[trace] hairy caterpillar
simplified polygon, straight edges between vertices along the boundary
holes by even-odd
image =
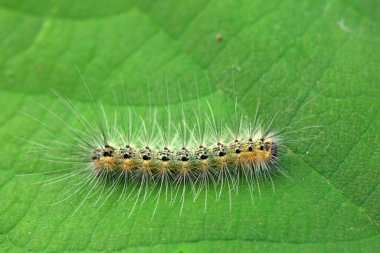
[[[118,106],[116,111],[110,112],[101,104],[97,104],[86,84],[95,112],[92,118],[86,118],[71,101],[58,95],[59,98],[75,120],[75,124],[66,122],[62,117],[43,105],[39,105],[50,113],[51,119],[66,130],[67,136],[61,140],[51,140],[46,143],[33,143],[39,153],[44,153],[47,160],[69,165],[62,175],[43,181],[48,185],[70,179],[74,180],[74,186],[67,191],[58,204],[76,194],[84,193],[83,201],[79,205],[77,209],[90,197],[97,196],[97,203],[103,204],[121,186],[119,200],[123,203],[132,199],[132,212],[139,201],[145,202],[155,189],[156,199],[155,211],[160,201],[161,195],[165,195],[165,202],[174,203],[179,198],[182,210],[187,193],[191,193],[194,200],[198,198],[201,192],[205,192],[205,207],[206,209],[209,189],[214,188],[218,200],[225,188],[231,198],[232,192],[237,192],[240,183],[244,181],[249,188],[252,197],[255,186],[260,192],[259,181],[268,180],[273,184],[272,176],[279,173],[286,175],[282,168],[280,159],[288,140],[284,139],[290,131],[286,128],[276,129],[272,128],[277,116],[276,114],[266,123],[258,118],[259,103],[251,119],[238,111],[236,98],[232,117],[217,116],[214,112],[212,102],[200,103],[199,96],[196,107],[186,111],[182,103],[175,109],[169,105],[163,107],[160,115],[152,105],[148,117],[144,117],[132,107],[124,108]],[[51,125],[41,122],[51,136],[55,137]],[[295,102],[287,109],[291,110]]]

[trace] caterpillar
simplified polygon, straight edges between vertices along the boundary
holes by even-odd
[[[239,184],[243,183],[247,185],[252,197],[256,186],[260,194],[259,182],[268,180],[273,184],[273,177],[278,174],[287,176],[281,163],[281,157],[285,150],[286,137],[289,132],[288,128],[277,129],[273,127],[277,114],[272,117],[266,124],[258,118],[259,102],[253,117],[248,117],[238,111],[236,98],[233,115],[218,118],[214,112],[212,104],[209,100],[202,104],[198,96],[198,108],[186,111],[182,102],[177,110],[167,105],[159,117],[154,106],[150,106],[148,119],[129,106],[124,112],[118,105],[116,112],[108,112],[103,105],[96,103],[87,84],[86,85],[95,113],[91,119],[86,118],[70,100],[56,94],[59,99],[75,120],[75,126],[44,105],[40,105],[60,127],[65,129],[68,134],[63,140],[50,140],[45,143],[32,142],[37,152],[45,154],[45,159],[62,164],[69,164],[69,168],[58,171],[64,174],[47,180],[43,184],[48,185],[74,178],[74,184],[56,204],[61,203],[76,194],[84,193],[83,201],[78,205],[77,210],[88,199],[94,195],[98,197],[97,202],[102,206],[111,195],[121,187],[119,199],[123,203],[132,199],[131,215],[138,202],[145,202],[152,193],[156,193],[154,214],[160,201],[161,195],[165,195],[165,201],[173,205],[179,197],[182,211],[187,194],[191,192],[193,200],[197,199],[202,191],[205,195],[205,211],[206,209],[209,189],[214,188],[217,201],[225,188],[228,193],[231,207],[231,192],[238,192]],[[26,115],[40,122],[52,138],[56,136],[51,126],[31,116]],[[289,111],[295,105],[294,101],[288,109]]]

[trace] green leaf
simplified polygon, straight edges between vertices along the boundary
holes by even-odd
[[[37,251],[93,252],[100,251],[145,252],[378,252],[380,248],[380,164],[379,149],[380,107],[379,72],[380,50],[380,6],[377,0],[285,1],[248,0],[244,1],[128,1],[75,1],[0,0],[0,119],[0,160],[0,247],[4,252]],[[177,207],[161,203],[152,219],[153,201],[137,207],[132,217],[128,218],[130,206],[120,204],[116,192],[101,209],[89,200],[73,215],[84,196],[79,194],[60,204],[52,205],[70,187],[63,182],[44,187],[35,183],[48,179],[53,175],[16,176],[20,174],[51,171],[61,167],[38,159],[39,153],[32,160],[27,152],[32,146],[16,137],[32,141],[51,139],[40,125],[18,111],[26,112],[47,125],[52,124],[46,109],[36,106],[36,102],[43,104],[69,122],[74,122],[75,118],[52,93],[52,89],[71,100],[86,117],[94,108],[76,68],[82,73],[96,99],[100,99],[109,110],[116,110],[114,95],[122,92],[121,83],[125,84],[128,100],[143,114],[150,110],[149,93],[157,105],[167,102],[166,86],[171,93],[171,104],[179,103],[178,85],[183,95],[184,107],[190,110],[197,99],[196,76],[201,104],[214,100],[217,113],[234,106],[235,88],[240,109],[249,114],[254,112],[259,97],[263,117],[269,117],[279,110],[284,111],[300,94],[304,94],[293,115],[279,122],[279,127],[294,126],[322,126],[319,130],[300,134],[299,138],[308,140],[292,142],[283,158],[283,164],[292,179],[274,178],[275,193],[270,183],[262,183],[260,197],[256,192],[252,206],[248,189],[243,185],[237,196],[233,195],[231,212],[227,193],[218,203],[210,199],[205,213],[203,199],[193,203],[188,198],[181,217]],[[59,141],[64,129],[57,127],[55,137]],[[128,107],[128,103],[121,102],[121,107]],[[300,125],[295,124],[309,115]]]

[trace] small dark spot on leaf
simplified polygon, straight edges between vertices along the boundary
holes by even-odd
[[[221,42],[223,40],[223,36],[219,33],[217,35],[216,33],[215,40],[217,42]]]

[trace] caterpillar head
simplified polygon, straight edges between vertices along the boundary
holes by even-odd
[[[114,166],[114,160],[115,148],[105,143],[104,147],[99,148],[94,151],[92,156],[92,160],[96,169],[104,169],[111,170]]]

